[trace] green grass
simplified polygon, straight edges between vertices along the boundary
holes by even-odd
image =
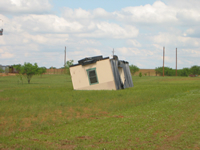
[[[70,77],[65,75],[44,75],[43,77],[37,76],[33,77],[30,84],[24,79],[24,84],[18,83],[18,77],[14,76],[0,77],[0,149],[95,149],[151,149],[200,149],[200,78],[178,77],[139,77],[133,76],[134,87],[129,89],[114,91],[74,91],[72,85]]]

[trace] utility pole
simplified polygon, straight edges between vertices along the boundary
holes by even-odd
[[[113,54],[114,57],[114,47],[112,52]]]
[[[176,77],[177,75],[177,47],[176,49]]]
[[[164,63],[165,51],[165,47],[163,47],[163,78],[164,76]]]
[[[64,58],[64,68],[66,65],[66,47],[65,45],[65,49],[64,53],[65,51]]]

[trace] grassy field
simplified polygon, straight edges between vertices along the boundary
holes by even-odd
[[[24,84],[18,83],[18,77],[14,76],[0,77],[0,149],[39,149],[73,149],[77,150],[86,149],[104,149],[108,150],[115,149],[119,150],[140,149],[155,149],[160,150],[177,149],[200,150],[200,78],[180,77],[143,77],[133,76],[134,87],[128,89],[116,91],[74,91],[72,85],[70,77],[66,75],[45,75],[42,77],[38,76],[34,76],[28,85],[24,78]]]

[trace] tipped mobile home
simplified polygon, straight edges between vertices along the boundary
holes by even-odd
[[[94,57],[86,58],[79,60],[77,64],[70,66],[70,72],[72,80],[74,90],[118,90],[130,87],[133,87],[133,84],[131,75],[128,62],[119,60],[117,56],[113,56],[112,60],[109,57],[103,58],[103,56],[96,56]]]

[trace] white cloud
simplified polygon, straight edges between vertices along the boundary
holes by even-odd
[[[0,53],[0,58],[4,59],[9,58],[13,58],[14,56],[15,55],[8,52],[2,52],[4,53]]]
[[[112,13],[116,16],[117,19],[127,21],[125,22],[143,23],[155,24],[156,23],[176,23],[177,21],[175,8],[171,7],[169,7],[162,2],[161,1],[157,1],[152,5],[150,5],[148,4],[144,6],[128,7],[122,9],[121,11]]]
[[[190,28],[191,29],[186,30],[186,34],[193,34],[194,33],[194,29]]]
[[[94,40],[90,40],[84,39],[77,42],[82,45],[97,45],[95,46],[100,45],[100,44],[101,43]]]
[[[3,51],[4,50],[0,49],[0,53],[3,53]]]
[[[158,43],[163,45],[164,46],[169,46],[172,47],[170,46],[178,47],[176,46],[183,47],[198,47],[200,44],[200,39],[198,38],[185,37],[180,35],[172,34],[174,33],[159,33],[159,34],[155,36],[152,38],[154,43]]]
[[[99,19],[103,18],[101,19],[107,19],[113,16],[112,15],[112,14],[106,11],[102,8],[95,8],[97,9],[87,11],[81,8],[75,9],[73,9],[65,7],[63,10],[62,15],[65,19],[75,20],[79,19],[80,22],[85,23],[86,23],[91,20]]]
[[[112,13],[115,17],[117,20],[126,22],[130,24],[134,23],[134,24],[138,25],[149,26],[155,25],[153,26],[158,26],[162,25],[163,26],[168,27],[172,25],[185,25],[189,26],[192,25],[193,27],[194,23],[196,23],[200,24],[200,2],[196,2],[193,0],[191,5],[190,1],[183,0],[183,2],[179,0],[178,0],[178,4],[177,1],[173,1],[169,0],[171,2],[168,2],[168,0],[165,1],[172,5],[168,5],[161,1],[155,1],[153,5],[147,4],[143,6],[139,6],[129,7],[124,8],[120,11],[116,11]],[[179,7],[179,4],[183,6],[184,7]],[[197,5],[199,6],[195,6],[195,4]]]
[[[200,1],[196,0],[189,0],[191,1],[185,0],[163,0],[167,5],[183,9],[192,9],[190,8],[195,9],[199,9],[200,7]]]
[[[34,13],[38,14],[45,13],[49,12],[52,6],[51,5],[48,0],[0,0],[0,13],[3,14],[17,14],[30,13]]]
[[[98,31],[96,31],[98,37],[98,35],[105,37],[116,38],[128,38],[137,37],[138,33],[139,33],[138,29],[135,28],[135,27],[127,25],[123,28],[116,24],[104,22],[97,24]]]
[[[17,24],[21,26],[18,27],[17,25],[15,30],[19,32],[25,30],[29,32],[36,33],[57,33],[57,32],[61,33],[72,32],[76,32],[81,31],[82,27],[82,26],[80,23],[76,22],[70,22],[62,18],[55,15],[28,15],[26,16],[22,16],[13,18],[12,20],[13,24]]]
[[[70,20],[79,22],[82,26],[82,33],[79,34],[78,37],[84,37],[101,38],[105,37],[106,38],[128,38],[135,37],[139,34],[139,30],[136,27],[128,25],[119,25],[116,23],[111,23],[107,21],[104,21],[108,18],[115,17],[110,13],[106,12],[104,9],[100,8],[95,9],[92,11],[87,11],[80,8],[78,9],[64,8],[63,12],[63,16],[66,20]]]
[[[142,46],[137,40],[133,39],[129,39],[128,41],[127,39],[127,43],[130,45],[132,45],[136,47],[141,47]]]
[[[68,8],[64,8],[63,15],[64,18],[69,18],[74,20],[79,19],[88,19],[92,17],[92,16],[89,11],[84,10],[80,8],[76,9],[72,10],[74,9]]]
[[[101,38],[110,38],[117,39],[130,38],[137,37],[138,33],[139,35],[139,30],[133,26],[127,25],[122,27],[117,24],[113,23],[103,22],[98,23],[94,24],[92,32],[81,33],[78,35],[76,36],[80,37]]]
[[[178,51],[184,56],[179,55],[180,67],[187,67],[187,61],[195,64],[199,63],[198,58],[200,50],[200,31],[199,27],[200,23],[200,10],[198,5],[200,2],[191,1],[191,3],[185,0],[181,1],[179,0],[180,6],[175,1],[167,0],[164,2],[160,1],[156,1],[153,5],[147,4],[143,6],[132,6],[124,8],[119,11],[109,12],[102,8],[97,8],[93,10],[86,10],[82,8],[75,9],[67,8],[63,8],[60,16],[54,14],[50,14],[52,8],[48,0],[37,0],[33,1],[29,0],[0,0],[0,17],[3,21],[0,27],[4,29],[4,35],[0,37],[0,57],[4,59],[3,63],[8,64],[13,64],[27,62],[36,62],[40,65],[63,67],[63,55],[64,47],[67,46],[67,59],[72,59],[76,61],[85,57],[99,55],[110,56],[113,46],[120,59],[126,59],[132,64],[136,64],[144,68],[154,68],[162,65],[162,49],[164,45],[167,51],[166,56],[166,61],[167,65],[175,66],[171,57],[173,51],[173,58],[175,48],[178,47]]]
[[[155,51],[153,51],[145,49],[132,48],[128,47],[123,47],[121,48],[117,48],[117,52],[118,50],[122,55],[127,56],[150,56],[154,55]]]
[[[195,57],[196,57],[200,56],[200,51],[196,49],[184,49],[182,50],[183,54],[187,54],[185,55],[191,54]]]

